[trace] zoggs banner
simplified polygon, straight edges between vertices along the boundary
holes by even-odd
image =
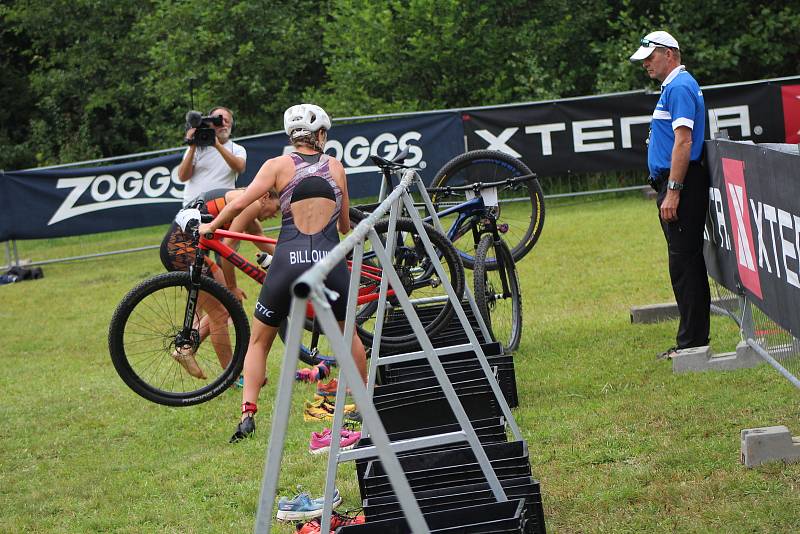
[[[777,151],[757,145],[720,140],[706,142],[707,160],[711,175],[709,222],[706,233],[705,256],[709,274],[722,285],[736,293],[746,292],[751,301],[779,325],[796,337],[800,337],[800,156]]]
[[[10,240],[80,235],[168,223],[182,205],[184,184],[176,177],[182,151],[171,155],[130,163],[106,166],[4,173],[0,178],[0,193],[4,206],[0,213],[0,242]],[[417,117],[347,125],[334,124],[325,151],[340,160],[347,171],[350,196],[354,198],[377,195],[381,179],[368,156],[375,154],[390,159],[407,146],[410,152],[406,163],[422,169],[420,174],[428,181],[450,159],[463,151],[463,131],[458,113],[442,113]],[[236,181],[239,187],[250,183],[265,160],[290,151],[286,136],[281,133],[249,138],[239,141],[248,151],[246,172]]]
[[[463,117],[468,148],[472,150],[483,149],[499,150],[521,159],[540,176],[573,173],[616,171],[638,169],[646,176],[647,146],[651,116],[660,95],[632,92],[605,96],[588,97],[464,112]],[[707,140],[720,130],[726,130],[730,139],[742,139],[757,142],[791,142],[791,135],[797,136],[797,130],[789,125],[800,123],[800,100],[792,97],[800,86],[766,82],[703,89],[707,115],[705,136]],[[797,84],[799,79],[787,83]]]

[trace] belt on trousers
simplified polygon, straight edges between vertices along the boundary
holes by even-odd
[[[648,176],[648,183],[655,191],[659,191],[661,185],[666,182],[668,178],[670,173],[670,169],[664,169],[656,174],[655,176],[653,175]],[[694,161],[690,161],[688,168],[697,167],[702,167],[701,161],[698,160]]]

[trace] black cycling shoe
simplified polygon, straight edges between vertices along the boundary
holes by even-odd
[[[237,425],[236,431],[230,439],[228,443],[235,443],[253,435],[255,431],[255,425],[253,416],[248,416],[242,421]]]

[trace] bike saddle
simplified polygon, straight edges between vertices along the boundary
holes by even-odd
[[[408,147],[406,147],[391,160],[375,155],[370,156],[372,160],[380,169],[389,169],[408,168],[411,167],[402,163],[408,156],[410,152]]]

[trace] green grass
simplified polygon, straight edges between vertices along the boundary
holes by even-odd
[[[548,529],[552,532],[730,532],[792,532],[800,525],[800,465],[773,464],[746,470],[739,462],[739,431],[744,428],[785,424],[800,434],[798,391],[769,366],[730,372],[673,375],[667,362],[656,362],[653,355],[672,344],[677,323],[631,325],[630,306],[671,300],[665,248],[652,203],[633,196],[550,207],[541,242],[519,266],[524,293],[524,337],[515,359],[520,404],[514,413],[530,447],[533,474],[541,480]],[[174,410],[152,404],[133,394],[116,375],[107,353],[106,336],[109,318],[122,295],[142,278],[162,271],[156,250],[46,266],[43,280],[0,287],[0,532],[242,532],[252,530],[261,481],[275,380],[261,393],[257,438],[234,446],[226,443],[235,426],[240,398],[235,390],[201,406]],[[297,485],[320,495],[324,479],[321,460],[306,453],[308,434],[320,426],[302,422],[302,401],[312,396],[312,385],[296,384],[288,442],[281,467],[280,494],[293,495]],[[21,257],[44,259],[159,243],[163,227],[76,238],[20,242]],[[712,317],[712,345],[716,351],[732,350],[738,339],[732,320]],[[353,466],[343,465],[338,480],[347,508],[359,505]],[[282,348],[277,343],[269,360],[271,377],[276,377]],[[245,279],[249,313],[258,289]],[[292,532],[292,525],[279,525],[277,532]]]

